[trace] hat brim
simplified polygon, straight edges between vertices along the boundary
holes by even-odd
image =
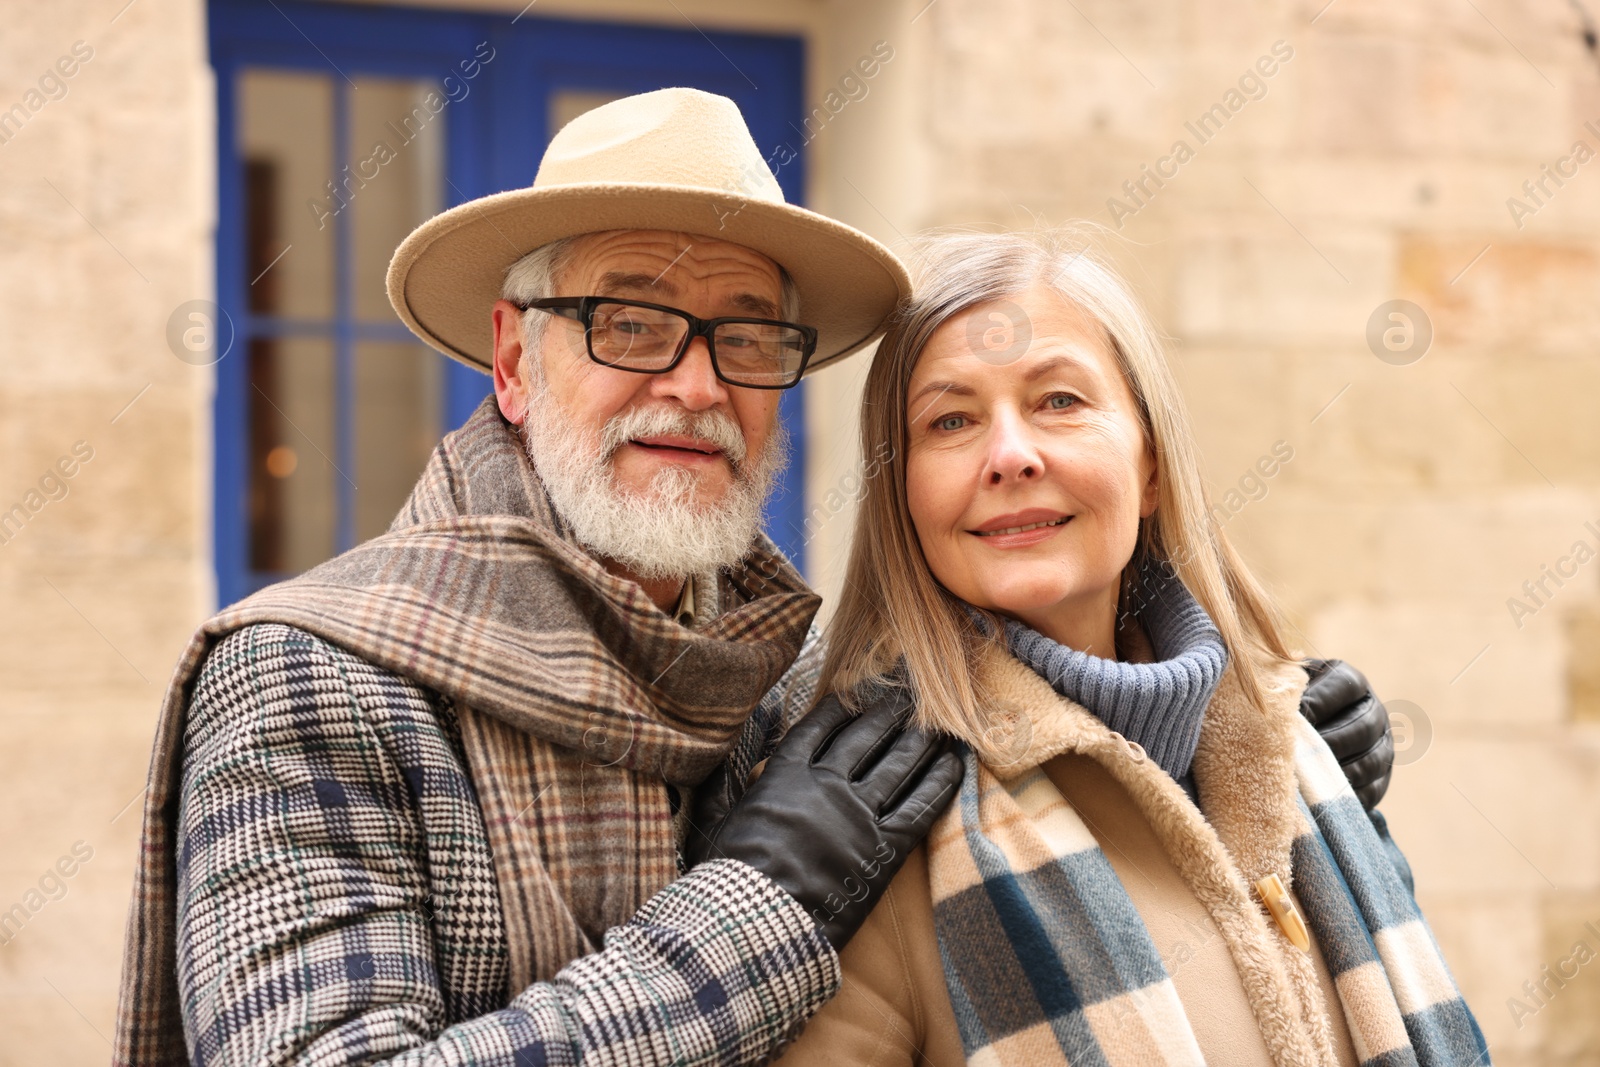
[[[877,341],[893,308],[910,292],[909,276],[897,257],[877,241],[837,221],[796,206],[691,187],[654,184],[583,184],[506,191],[459,205],[421,224],[397,249],[386,276],[389,299],[402,320],[419,338],[449,357],[487,372],[491,368],[493,343],[490,309],[500,294],[506,269],[522,256],[547,243],[582,234],[621,229],[673,230],[725,240],[764,254],[785,269],[796,284],[801,303],[801,321],[818,329],[818,345],[807,374]]]

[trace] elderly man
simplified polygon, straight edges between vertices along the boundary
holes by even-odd
[[[440,446],[388,534],[224,611],[202,627],[179,665],[158,729],[118,1012],[118,1064],[368,1064],[753,1063],[771,1054],[838,990],[838,952],[952,794],[960,769],[941,743],[903,728],[904,697],[890,695],[854,720],[829,700],[808,715],[821,650],[811,622],[819,601],[758,527],[763,501],[786,452],[776,399],[808,371],[870,343],[908,286],[902,265],[869,237],[786,203],[730,100],[676,88],[613,102],[572,122],[553,139],[533,186],[464,205],[425,223],[395,253],[390,296],[407,325],[442,352],[493,372],[494,396]],[[1376,720],[1364,683],[1348,672],[1319,698],[1342,727]],[[694,854],[714,858],[686,870],[684,841],[706,822]],[[765,775],[740,798],[751,768],[777,748]]]
[[[228,609],[202,627],[179,667],[158,728],[119,1013],[116,1061],[127,1064],[752,1062],[765,1056],[837,990],[837,951],[938,813],[958,777],[954,754],[902,726],[893,700],[852,721],[834,701],[793,731],[706,864],[683,871],[689,791],[720,766],[719,781],[739,783],[810,705],[820,650],[811,622],[820,601],[758,528],[764,499],[786,455],[777,398],[806,372],[869,343],[908,286],[902,264],[871,238],[785,202],[731,100],[678,88],[617,101],[575,120],[553,140],[533,186],[462,206],[425,223],[396,251],[388,284],[401,318],[440,351],[492,371],[496,394],[440,446],[388,534]]]

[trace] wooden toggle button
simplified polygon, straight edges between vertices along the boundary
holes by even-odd
[[[1302,915],[1280,877],[1274,873],[1256,881],[1256,888],[1268,910],[1290,942],[1303,951],[1309,953],[1311,949],[1309,931]]]

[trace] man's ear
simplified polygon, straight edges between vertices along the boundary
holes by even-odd
[[[525,419],[530,400],[528,387],[521,372],[523,351],[522,334],[522,312],[511,302],[501,299],[495,302],[492,311],[494,346],[492,374],[498,405],[504,417],[512,424],[520,426]]]

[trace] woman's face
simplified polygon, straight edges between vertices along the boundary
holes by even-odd
[[[1140,518],[1155,511],[1157,492],[1154,461],[1142,431],[1136,401],[1105,335],[1092,318],[1048,289],[1039,288],[978,307],[945,323],[930,339],[916,364],[906,396],[909,437],[906,473],[909,508],[922,549],[935,578],[963,601],[1017,618],[1057,641],[1110,658],[1115,650],[1083,646],[1111,639],[1121,572],[1133,553]]]

